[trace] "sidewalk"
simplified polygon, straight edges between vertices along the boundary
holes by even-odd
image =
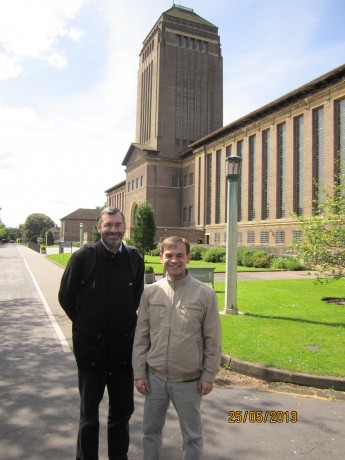
[[[227,366],[232,371],[268,381],[277,381],[308,386],[319,388],[331,388],[341,391],[345,391],[345,378],[340,378],[329,376],[320,376],[301,373],[295,373],[291,372],[259,365],[254,363],[246,362],[236,359],[224,354],[222,358],[222,363]],[[57,300],[56,289],[52,291],[52,279],[57,287],[62,275],[61,267],[60,267],[41,256],[38,258],[31,257],[32,270],[53,312],[62,328],[68,342],[71,344],[71,337],[69,320],[65,316]],[[294,272],[282,271],[269,271],[267,272],[239,272],[238,277],[239,281],[256,280],[304,279],[314,277],[309,271],[298,271]],[[226,275],[222,273],[215,274],[216,281],[224,281]],[[49,281],[47,285],[47,264],[50,263],[54,268],[49,269]],[[156,276],[157,281],[160,276]]]

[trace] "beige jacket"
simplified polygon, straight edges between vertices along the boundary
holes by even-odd
[[[146,378],[147,367],[157,376],[167,381],[178,382],[200,379],[209,382],[213,382],[220,365],[221,355],[221,327],[216,295],[212,288],[197,280],[188,273],[185,278],[174,282],[164,278],[146,288],[142,294],[133,350],[133,366],[135,379]]]

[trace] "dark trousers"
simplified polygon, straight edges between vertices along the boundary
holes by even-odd
[[[99,406],[104,394],[106,386],[109,397],[109,405],[107,426],[108,448],[108,457],[112,460],[127,460],[127,455],[129,444],[129,421],[134,409],[133,394],[134,383],[133,380],[133,373],[131,369],[107,375],[90,375],[79,369],[78,370],[80,400],[80,420],[77,444],[77,449],[76,460],[98,460],[99,434]]]

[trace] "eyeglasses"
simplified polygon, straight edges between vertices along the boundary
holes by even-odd
[[[106,224],[102,224],[102,228],[106,229],[107,230],[112,230],[110,229],[114,228],[117,230],[117,229],[121,229],[123,227],[123,223],[118,223],[114,224],[108,223],[104,223]]]

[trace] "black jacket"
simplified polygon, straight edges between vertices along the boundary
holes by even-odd
[[[95,268],[89,278],[84,283],[85,252],[88,248],[82,248],[73,254],[62,277],[59,293],[59,302],[72,321],[73,341],[73,347],[78,367],[89,373],[106,373],[130,367],[134,334],[137,318],[137,311],[144,284],[144,260],[136,251],[137,266],[134,275],[130,267],[128,249],[123,245],[122,252],[115,255],[106,249],[100,240],[95,246],[96,260]]]

